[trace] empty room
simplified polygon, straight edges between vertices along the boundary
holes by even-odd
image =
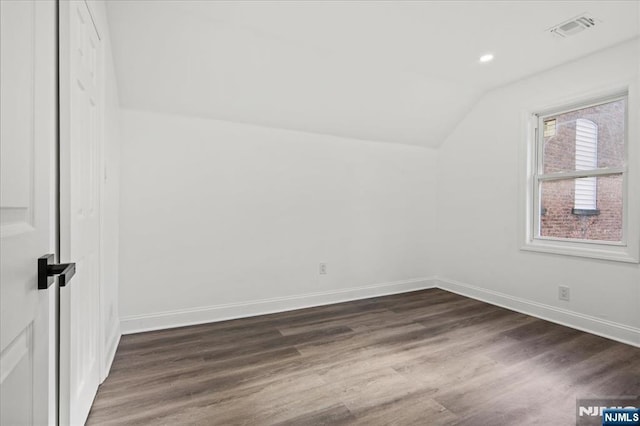
[[[640,1],[415,1],[13,0],[0,0],[0,425],[48,425],[640,425]]]

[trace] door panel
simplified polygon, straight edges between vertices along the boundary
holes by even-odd
[[[102,45],[87,4],[83,1],[65,1],[60,3],[61,47],[61,233],[61,252],[64,260],[76,262],[76,273],[73,284],[61,289],[61,423],[82,424],[86,420],[98,387],[100,376],[99,348],[100,286],[99,264],[100,254],[99,234],[100,230],[98,163],[101,143]]]
[[[0,424],[43,424],[56,423],[55,348],[56,310],[55,287],[39,291],[37,287],[37,258],[54,251],[55,159],[56,125],[56,2],[27,0],[19,2],[0,1],[0,271]]]

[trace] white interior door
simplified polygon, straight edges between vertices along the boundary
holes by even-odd
[[[76,263],[76,274],[71,285],[61,289],[60,294],[61,347],[60,352],[60,419],[62,424],[80,425],[85,423],[99,384],[101,362],[99,337],[100,301],[100,253],[99,234],[100,230],[99,181],[99,156],[101,151],[102,123],[102,90],[103,84],[102,45],[88,6],[85,1],[60,1],[60,57],[61,139],[60,143],[61,215],[61,260]]]
[[[52,1],[25,0],[21,1],[0,1],[0,277],[0,425],[56,424],[56,285],[46,290],[37,290],[37,258],[55,251],[55,152],[57,128],[56,119],[57,102],[56,91],[56,4]]]

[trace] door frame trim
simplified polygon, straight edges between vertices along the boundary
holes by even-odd
[[[71,138],[71,118],[69,113],[71,82],[71,59],[64,57],[65,52],[62,45],[64,39],[71,36],[65,33],[70,31],[69,10],[72,0],[55,0],[57,4],[57,69],[58,73],[57,86],[58,95],[56,163],[56,188],[57,192],[56,207],[57,220],[56,253],[58,262],[74,260],[68,258],[71,238],[69,208],[63,209],[63,202],[68,204],[71,194],[64,192],[71,189],[71,171],[62,168],[64,158],[68,167],[71,156],[69,141],[63,141],[63,137]],[[102,167],[104,161],[105,83],[105,52],[103,47],[98,72],[101,73],[97,89],[100,94],[98,105],[100,121],[96,157],[96,167],[94,171],[97,183],[96,188],[98,223],[98,254],[97,258],[98,276],[98,297],[96,358],[99,384],[106,378],[105,363],[105,346],[103,340],[105,325],[103,318],[104,304],[103,254],[103,243],[102,222],[104,213],[102,200],[103,196]],[[69,310],[63,310],[60,286],[57,284],[57,315],[58,319],[57,348],[57,410],[58,424],[62,424],[63,406],[68,410],[70,394],[63,392],[62,386],[65,378],[61,376],[63,360],[61,356],[62,348],[61,334],[62,320],[64,316],[69,316]],[[84,4],[99,41],[104,42],[94,11],[95,3],[85,0],[75,0]],[[63,216],[63,210],[67,215]],[[67,251],[63,253],[65,246]]]

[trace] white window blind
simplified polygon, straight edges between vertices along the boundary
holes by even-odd
[[[592,121],[584,119],[576,119],[576,140],[575,167],[576,171],[585,170],[593,170],[597,168],[598,126]],[[580,178],[575,180],[575,189],[574,208],[577,210],[596,210],[597,188],[597,177]]]

